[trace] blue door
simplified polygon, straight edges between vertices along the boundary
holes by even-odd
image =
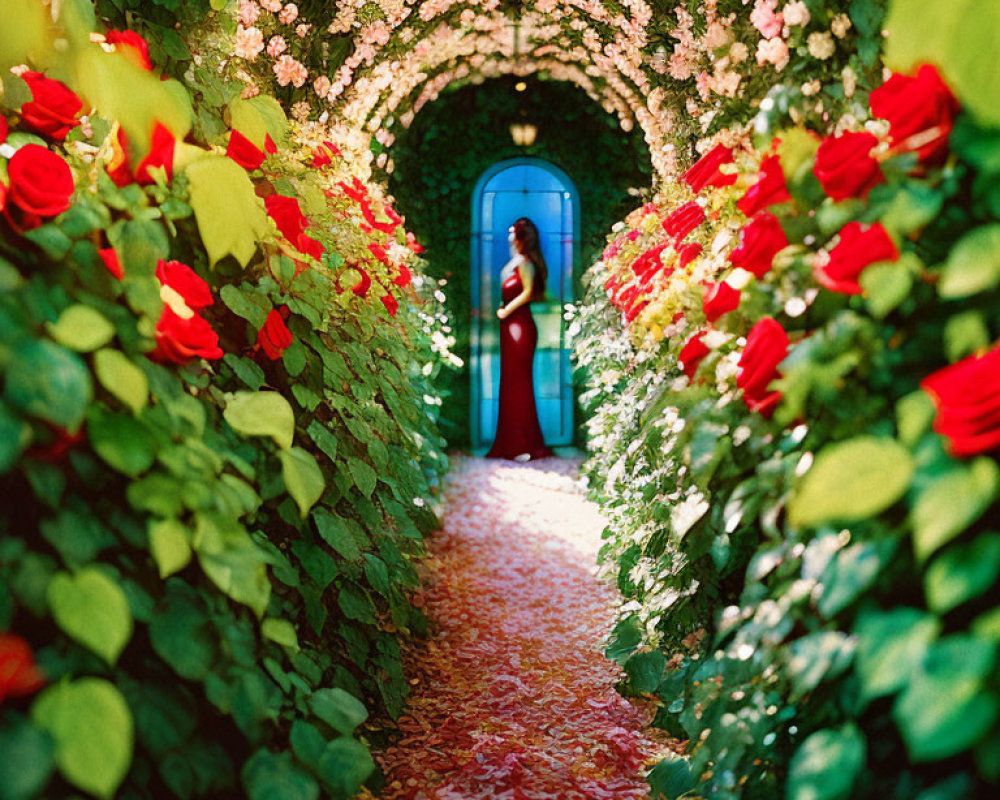
[[[508,227],[521,216],[530,218],[539,229],[542,252],[549,268],[546,301],[532,304],[532,313],[540,334],[534,362],[535,401],[547,445],[571,444],[573,436],[573,404],[571,370],[563,320],[563,305],[572,301],[572,272],[578,234],[579,202],[574,185],[562,171],[541,159],[508,160],[493,166],[482,175],[473,194],[471,376],[472,382],[472,442],[475,449],[491,446],[497,422],[500,365],[499,322],[494,313],[501,303],[500,272],[509,259]]]

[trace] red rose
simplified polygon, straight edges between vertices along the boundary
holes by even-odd
[[[357,177],[353,177],[351,185],[341,180],[338,185],[348,197],[356,202],[360,203],[367,199],[368,193],[367,188]]]
[[[664,242],[649,249],[636,258],[631,267],[632,271],[637,277],[642,278],[648,276],[662,268],[661,255],[663,251],[669,244],[669,242]]]
[[[279,311],[272,308],[258,334],[258,341],[269,359],[275,360],[281,357],[283,353],[293,342],[293,336]]]
[[[850,294],[860,294],[862,290],[859,284],[859,276],[867,266],[877,262],[898,260],[899,254],[895,245],[882,225],[878,223],[866,226],[858,222],[850,222],[841,230],[839,243],[833,248],[826,263],[817,262],[814,268],[814,275],[820,284],[830,290]]]
[[[695,242],[679,246],[676,251],[678,255],[678,268],[682,269],[702,253],[703,249],[702,244]]]
[[[32,93],[32,100],[22,106],[20,112],[24,125],[37,133],[59,140],[64,140],[69,132],[80,123],[77,117],[83,105],[79,97],[61,82],[48,78],[40,72],[27,71],[21,76],[27,83]]]
[[[699,332],[690,338],[682,348],[678,356],[682,369],[689,379],[693,379],[698,367],[700,363],[710,352],[709,348],[704,344],[703,340],[704,332]]]
[[[739,306],[741,293],[738,289],[733,289],[726,281],[706,286],[703,298],[703,309],[709,323],[713,323],[722,316],[734,310]]]
[[[44,217],[53,217],[66,211],[71,206],[71,198],[75,188],[73,175],[67,163],[58,155],[39,145],[29,144],[17,150],[8,163],[9,186],[5,212],[13,225],[21,231],[41,226]],[[17,210],[16,219],[12,214],[12,207]]]
[[[418,255],[424,252],[424,248],[417,240],[415,236],[412,232],[407,232],[406,237],[406,245],[414,254]]]
[[[687,235],[705,221],[705,212],[696,202],[691,201],[673,211],[662,223],[663,230],[678,243],[684,239]]]
[[[791,200],[787,188],[785,178],[780,162],[780,158],[776,155],[770,155],[763,159],[760,166],[759,179],[753,186],[749,187],[743,196],[737,203],[738,208],[746,217],[751,217],[759,211],[776,204]]]
[[[1000,445],[1000,346],[980,356],[971,356],[931,374],[922,381],[921,388],[931,396],[937,410],[933,426],[934,430],[948,439],[948,450],[954,457],[965,458],[993,450]]]
[[[827,137],[819,146],[814,167],[814,173],[827,195],[837,201],[854,197],[865,198],[873,187],[885,181],[879,162],[871,156],[871,151],[879,143],[875,135],[865,132],[859,132]]]
[[[260,168],[268,154],[277,153],[277,148],[269,134],[266,134],[263,149],[257,147],[253,142],[238,131],[234,129],[231,133],[227,148],[227,156],[248,171]]]
[[[0,703],[8,696],[15,697],[28,695],[40,689],[45,683],[44,677],[34,662],[34,656],[28,643],[20,637],[9,633],[0,633]]]
[[[319,260],[325,251],[322,244],[303,233],[310,223],[307,217],[302,214],[299,204],[296,199],[277,194],[273,194],[265,198],[265,206],[268,214],[275,222],[282,236],[301,252],[308,254]]]
[[[768,391],[768,386],[776,378],[781,376],[776,367],[787,357],[789,342],[786,332],[774,318],[767,317],[762,319],[753,327],[748,335],[745,347],[738,363],[737,386],[743,390],[745,402],[750,409],[770,418],[781,397],[781,393],[777,391]]]
[[[0,114],[0,144],[5,143],[7,138],[9,129],[9,125],[5,117]]]
[[[370,242],[367,246],[369,250],[377,260],[387,266],[391,266],[391,261],[384,246],[374,242]]]
[[[150,359],[159,363],[187,364],[192,358],[220,359],[224,354],[218,344],[218,336],[207,321],[196,313],[187,318],[180,316],[168,305],[164,305],[163,311],[155,329],[156,349],[147,355]]]
[[[140,162],[134,171],[135,181],[141,185],[148,185],[154,183],[149,169],[160,167],[164,169],[167,182],[172,181],[175,146],[175,137],[166,127],[157,122],[153,131],[151,139],[150,151]]]
[[[897,147],[909,151],[916,151],[921,162],[932,164],[940,163],[947,154],[948,140],[960,105],[933,65],[922,65],[914,78],[895,73],[880,87],[871,92],[869,101],[872,114],[889,122],[891,142]]]
[[[144,38],[134,31],[128,30],[121,31],[117,30],[111,30],[106,35],[106,42],[115,46],[115,50],[120,52],[139,67],[147,71],[152,70],[152,63],[149,56],[148,44]]]
[[[351,289],[356,296],[362,297],[366,296],[372,282],[370,277],[366,271],[358,266],[353,267],[360,273],[360,281]]]
[[[116,251],[112,248],[99,249],[99,254],[108,270],[117,280],[123,280],[123,269]]]
[[[393,279],[393,283],[397,286],[402,287],[408,286],[412,280],[412,276],[408,267],[403,264],[397,265],[398,275]]]
[[[214,302],[209,285],[187,265],[177,261],[166,261],[161,259],[157,265],[155,274],[161,285],[169,287],[175,291],[184,301],[189,308],[197,310],[210,306]]]
[[[729,255],[729,260],[733,266],[747,270],[760,278],[771,268],[774,256],[788,245],[788,240],[777,218],[769,212],[760,212],[742,229],[740,243]]]
[[[332,158],[341,155],[341,152],[337,146],[328,141],[326,141],[314,150],[313,159],[310,166],[316,169],[324,168],[332,163]]]
[[[397,314],[399,304],[396,298],[390,294],[388,294],[381,297],[381,301],[389,313],[391,317],[395,317]]]
[[[682,179],[686,182],[695,193],[699,193],[707,186],[715,186],[719,187],[731,185],[738,179],[736,174],[723,174],[719,168],[723,165],[734,162],[733,155],[731,150],[719,144],[706,154],[687,171],[682,175]]]

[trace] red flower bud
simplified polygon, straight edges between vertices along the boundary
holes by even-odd
[[[109,272],[118,280],[123,280],[123,269],[116,251],[112,248],[106,248],[98,251],[101,258]]]
[[[959,108],[958,102],[935,68],[930,65],[922,65],[913,77],[894,74],[880,87],[871,92],[869,100],[873,116],[887,120],[890,126],[890,137],[893,145],[905,150],[916,151],[921,162],[929,164],[939,164],[947,154],[949,137]]]
[[[395,317],[397,314],[399,305],[397,299],[390,294],[388,294],[381,297],[381,301],[389,313],[391,317]]]
[[[154,168],[164,168],[167,183],[172,180],[175,148],[176,143],[175,138],[168,128],[157,122],[152,133],[149,153],[142,159],[136,168],[134,174],[136,182],[141,185],[148,185],[155,182],[149,171]]]
[[[729,255],[729,261],[733,266],[747,270],[760,279],[771,268],[774,256],[788,245],[788,240],[777,218],[769,212],[760,212],[742,230],[739,244]]]
[[[121,31],[117,30],[111,30],[106,35],[106,43],[115,45],[115,49],[123,54],[139,67],[147,71],[152,70],[152,63],[149,56],[148,44],[144,38],[134,31],[128,30]]]
[[[813,171],[828,196],[837,201],[854,197],[865,198],[874,186],[884,182],[885,178],[878,161],[871,156],[871,151],[879,142],[872,133],[858,132],[828,137],[819,146]]]
[[[34,662],[34,656],[28,643],[20,637],[9,633],[0,633],[0,703],[7,697],[16,697],[30,695],[45,685],[45,678]]]
[[[734,162],[732,150],[719,144],[706,154],[687,171],[682,176],[682,180],[686,181],[694,193],[699,193],[707,186],[714,186],[719,187],[731,185],[736,181],[737,177],[735,173],[727,175],[720,171],[720,166]]]
[[[662,223],[663,230],[679,244],[687,235],[705,221],[705,212],[696,202],[690,201],[672,212]]]
[[[185,318],[175,313],[168,305],[164,305],[163,311],[155,329],[156,349],[147,355],[150,359],[159,363],[187,364],[192,358],[221,359],[224,353],[218,345],[218,336],[205,319],[193,312],[191,317]]]
[[[693,379],[698,367],[703,359],[710,353],[709,348],[704,344],[703,340],[704,332],[699,332],[690,338],[682,348],[678,356],[682,369],[689,379]]]
[[[935,372],[922,381],[921,388],[931,396],[937,410],[933,426],[934,430],[948,439],[948,451],[955,457],[966,458],[1000,448],[1000,347],[996,347],[981,356],[973,355]]]
[[[859,284],[859,278],[864,269],[871,264],[882,261],[897,261],[899,256],[898,250],[882,225],[878,223],[866,226],[858,222],[850,222],[840,231],[840,240],[830,253],[829,260],[825,263],[817,261],[814,270],[814,276],[820,284],[830,290],[850,294],[860,294],[862,290]]]
[[[759,178],[755,184],[748,188],[742,198],[738,201],[737,206],[745,216],[750,217],[769,206],[788,201],[791,199],[787,189],[785,178],[780,162],[780,158],[776,155],[770,155],[763,159],[760,166]]]
[[[693,242],[679,246],[676,251],[678,255],[678,268],[684,268],[703,252],[703,248],[701,243]]]
[[[178,261],[166,261],[161,259],[157,265],[155,275],[162,285],[170,287],[180,295],[189,308],[196,310],[212,305],[214,301],[208,284],[190,267]]]
[[[366,296],[372,282],[370,277],[366,271],[358,266],[353,267],[360,273],[360,281],[351,289],[356,296],[362,297]]]
[[[59,140],[64,140],[70,131],[80,123],[77,117],[83,105],[79,97],[61,82],[49,78],[39,72],[27,71],[21,75],[32,92],[32,100],[22,105],[20,112],[23,124],[34,132]]]
[[[777,391],[768,391],[768,387],[775,378],[780,377],[777,367],[787,356],[789,345],[787,334],[778,322],[772,318],[766,316],[754,326],[748,335],[745,347],[738,363],[737,386],[743,390],[745,402],[750,409],[770,418],[781,397],[781,393]]]
[[[264,145],[263,149],[256,146],[253,142],[235,129],[231,133],[227,148],[227,156],[249,171],[260,168],[268,154],[276,153],[277,149],[269,134],[265,134]]]
[[[272,307],[258,335],[258,341],[269,359],[275,360],[281,357],[283,353],[292,343],[294,338],[287,326],[281,313]]]
[[[706,286],[703,298],[703,309],[709,323],[713,323],[722,316],[736,309],[739,305],[741,294],[739,290],[732,288],[726,281]]]

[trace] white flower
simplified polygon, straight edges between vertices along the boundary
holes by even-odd
[[[844,38],[852,26],[852,23],[847,14],[842,13],[835,16],[831,22],[831,30],[834,36],[839,39]]]
[[[793,2],[788,2],[784,7],[782,13],[785,24],[791,27],[807,25],[810,20],[810,13],[805,3],[800,0],[796,0]]]
[[[830,33],[817,31],[810,34],[807,40],[807,45],[809,53],[815,58],[821,60],[825,60],[831,57],[835,51],[835,43]]]

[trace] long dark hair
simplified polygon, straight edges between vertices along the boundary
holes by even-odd
[[[535,272],[531,302],[535,302],[543,300],[545,296],[548,272],[546,263],[541,251],[539,233],[535,224],[526,217],[521,217],[513,224],[515,245],[519,254],[531,261],[535,268]]]

